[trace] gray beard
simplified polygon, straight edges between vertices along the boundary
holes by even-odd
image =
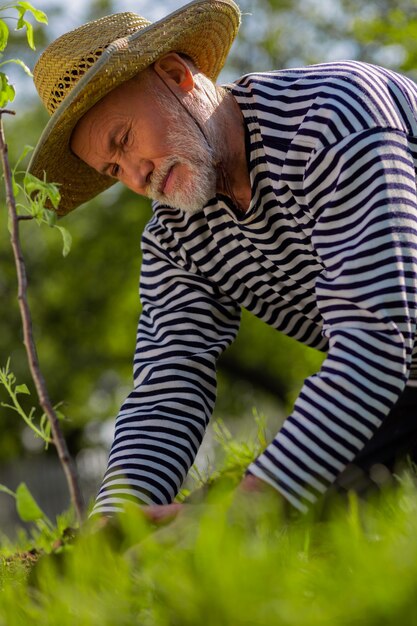
[[[193,119],[182,107],[178,102],[173,111],[172,99],[158,92],[157,97],[167,119],[167,135],[168,143],[172,148],[174,155],[165,160],[162,168],[153,174],[151,183],[148,189],[148,196],[173,208],[177,208],[191,214],[201,211],[216,194],[217,174],[213,150]],[[187,173],[185,180],[176,181],[176,188],[170,193],[166,195],[158,192],[171,167],[176,164],[182,164]],[[206,115],[208,111],[203,111]]]

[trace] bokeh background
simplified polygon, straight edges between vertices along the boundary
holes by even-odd
[[[150,204],[118,185],[65,218],[62,223],[74,238],[70,255],[63,259],[58,232],[25,221],[21,229],[29,279],[29,293],[40,360],[53,402],[64,402],[62,409],[67,418],[63,425],[71,453],[75,457],[86,499],[93,497],[105,469],[116,414],[132,383],[131,364],[140,305],[138,295],[141,234],[151,214]],[[344,59],[355,59],[375,63],[403,72],[417,80],[417,0],[307,0],[240,0],[244,23],[218,82],[230,82],[242,74]],[[279,334],[245,312],[238,339],[220,360],[218,398],[213,419],[224,419],[233,434],[242,439],[255,433],[254,411],[267,417],[267,437],[273,437],[289,410],[305,378],[319,368],[323,356]],[[24,479],[50,516],[64,509],[69,503],[66,486],[53,448],[45,452],[42,444],[13,412],[0,406],[0,483],[13,489]],[[134,11],[154,21],[186,3],[178,0],[106,0],[34,1],[34,5],[48,14],[49,26],[35,25],[36,53],[27,49],[24,32],[11,30],[11,39],[4,58],[23,58],[30,68],[51,39],[89,20],[120,11]],[[0,368],[10,359],[16,378],[34,391],[28,373],[17,301],[15,269],[8,237],[6,206],[3,191],[0,200]],[[18,93],[13,106],[17,116],[4,119],[11,162],[15,163],[26,144],[34,146],[47,120],[30,78],[19,69],[9,71]],[[11,497],[0,493],[0,532],[14,534],[18,523]],[[199,471],[206,472],[216,463],[216,447],[211,426],[198,457]],[[27,408],[36,403],[35,395],[25,398]],[[7,402],[5,391],[0,387],[0,401]]]

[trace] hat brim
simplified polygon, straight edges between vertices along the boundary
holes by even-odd
[[[76,85],[51,117],[41,136],[33,154],[28,171],[35,176],[59,184],[61,200],[56,213],[63,216],[113,185],[115,181],[110,177],[100,174],[74,155],[69,144],[74,127],[84,114],[113,89],[150,65],[164,54],[170,51],[188,54],[204,74],[215,81],[225,62],[226,58],[240,25],[240,10],[232,0],[195,0],[160,20],[110,44],[90,69],[81,77]]]

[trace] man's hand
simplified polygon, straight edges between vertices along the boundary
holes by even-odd
[[[165,505],[154,505],[142,506],[141,510],[147,519],[152,522],[157,523],[165,523],[169,522],[175,518],[180,511],[184,509],[184,505],[180,503],[173,503]]]
[[[290,519],[294,512],[288,501],[273,487],[268,483],[253,475],[247,473],[241,481],[238,487],[238,492],[247,496],[248,499],[253,498],[263,500],[268,503],[268,506],[272,506],[274,510],[280,510],[283,519]],[[261,496],[264,494],[264,498]]]
[[[141,506],[141,511],[148,520],[154,523],[159,524],[168,523],[177,517],[177,516],[187,505],[179,503],[170,503],[172,504],[160,505],[153,505]],[[258,478],[252,475],[246,475],[240,483],[238,489],[243,492],[274,493],[278,499],[281,496],[270,485]]]
[[[163,505],[141,505],[140,510],[147,520],[156,524],[161,524],[168,523],[177,517],[180,512],[192,505],[188,505],[174,502],[174,503]],[[269,484],[253,475],[247,474],[241,481],[238,486],[238,492],[246,494],[257,493],[272,494],[277,501],[284,503],[284,498],[272,487]],[[100,521],[100,526],[105,527],[111,521],[112,517],[103,517]]]
[[[261,492],[270,491],[271,487],[264,481],[253,475],[247,474],[240,483],[238,488],[242,491],[247,492]]]

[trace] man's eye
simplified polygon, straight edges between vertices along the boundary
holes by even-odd
[[[126,145],[128,142],[129,136],[129,132],[126,132],[123,136],[121,141],[122,145]]]
[[[111,175],[116,178],[120,170],[120,168],[118,164],[114,164],[111,169]]]

